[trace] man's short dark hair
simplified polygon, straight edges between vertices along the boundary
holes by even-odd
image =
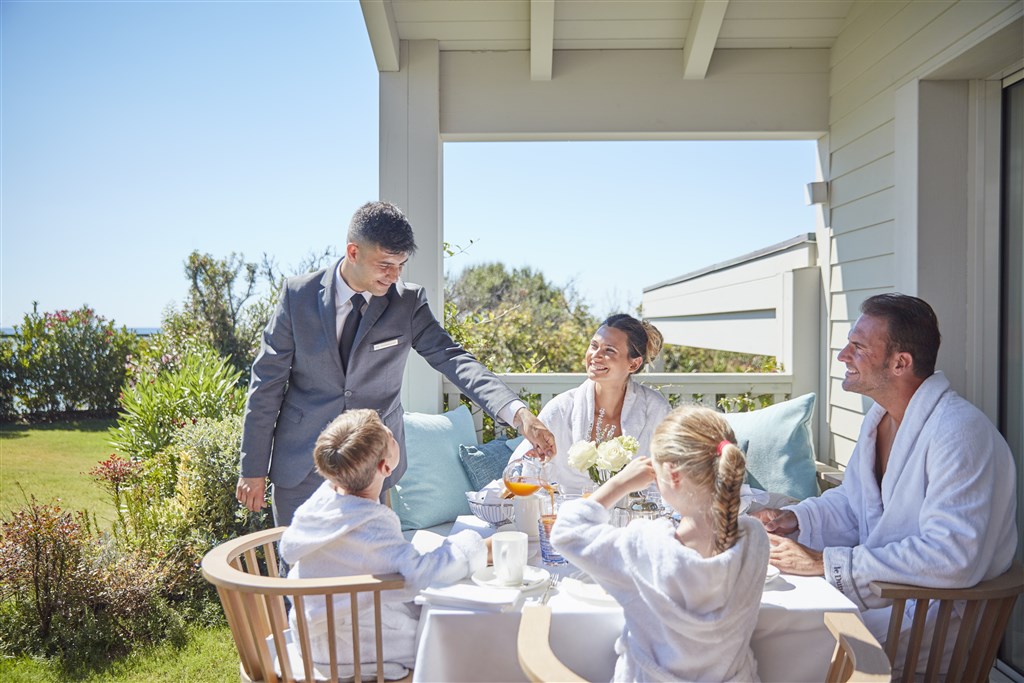
[[[898,293],[887,293],[870,297],[863,302],[860,308],[862,314],[886,320],[888,329],[887,355],[897,352],[908,352],[913,359],[914,373],[919,378],[926,378],[934,374],[937,355],[941,341],[937,318],[931,306],[920,298]]]
[[[351,220],[347,235],[347,242],[362,245],[374,245],[390,253],[412,255],[417,250],[412,228],[407,218],[397,206],[385,201],[367,202],[357,210]]]

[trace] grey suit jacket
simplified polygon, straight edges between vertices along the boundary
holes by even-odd
[[[398,281],[384,296],[371,298],[363,316],[349,360],[347,376],[342,368],[338,348],[334,276],[340,261],[330,268],[286,280],[274,314],[264,332],[260,351],[254,363],[244,419],[241,453],[241,477],[270,476],[271,482],[284,488],[297,487],[313,469],[312,450],[322,429],[345,410],[360,408],[376,409],[401,446],[401,461],[384,486],[393,486],[407,469],[403,415],[400,392],[408,354],[412,348],[492,416],[518,397],[467,351],[455,343],[432,314],[422,287]]]

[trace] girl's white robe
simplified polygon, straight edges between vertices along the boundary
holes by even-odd
[[[410,668],[414,662],[419,608],[410,602],[421,589],[431,585],[450,585],[486,566],[486,545],[475,531],[462,531],[450,537],[437,549],[422,554],[402,536],[400,520],[394,511],[378,502],[335,492],[326,481],[295,513],[292,523],[282,536],[279,549],[283,559],[290,564],[289,578],[313,578],[367,574],[401,573],[405,579],[405,589],[382,591],[382,623],[385,661]],[[314,662],[329,663],[327,638],[326,605],[324,600],[306,599],[304,610],[310,629]],[[352,659],[350,606],[347,596],[337,596],[334,601],[338,658],[343,672],[350,676]],[[360,598],[360,653],[367,666],[376,665],[372,598]],[[289,620],[294,631],[296,624],[293,612]],[[397,678],[405,672],[397,670]]]
[[[680,543],[675,536],[675,525],[667,520],[635,520],[623,529],[608,525],[609,513],[604,507],[585,498],[564,504],[552,532],[552,544],[571,563],[587,572],[624,607],[625,627],[615,646],[618,657],[613,681],[756,681],[756,661],[749,643],[757,622],[769,555],[769,541],[762,525],[756,519],[740,517],[740,538],[732,548],[708,559]]]
[[[548,480],[559,484],[561,491],[565,493],[578,493],[591,482],[588,475],[569,466],[567,459],[568,450],[575,442],[593,439],[592,430],[595,411],[595,383],[588,378],[580,386],[557,395],[543,407],[537,417],[550,429],[556,440],[556,455],[548,462]],[[623,434],[636,438],[639,443],[637,457],[650,455],[650,442],[655,429],[670,411],[669,403],[660,393],[630,379],[627,384],[620,420]],[[512,458],[519,458],[532,448],[532,444],[524,440],[513,453]]]
[[[868,585],[875,580],[939,588],[967,587],[1004,573],[1011,565],[1017,544],[1015,482],[1015,467],[1008,445],[988,418],[974,406],[954,392],[942,372],[936,372],[920,386],[911,399],[894,441],[880,488],[875,477],[876,430],[886,411],[875,403],[866,415],[842,485],[791,507],[799,521],[799,543],[823,552],[826,579],[859,606],[870,629],[884,642],[889,613],[886,602],[874,596]],[[903,629],[909,629],[911,620],[905,615]],[[937,609],[928,614],[931,622]]]

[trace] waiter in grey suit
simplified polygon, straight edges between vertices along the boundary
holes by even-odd
[[[313,468],[312,447],[323,428],[346,409],[375,408],[402,448],[400,462],[384,484],[384,493],[398,481],[407,468],[400,390],[409,349],[414,349],[491,416],[518,429],[543,457],[554,454],[555,442],[550,431],[507,386],[450,337],[430,311],[423,287],[399,280],[400,273],[416,247],[412,229],[404,213],[388,202],[370,202],[359,208],[350,222],[344,258],[330,268],[286,280],[275,313],[264,331],[260,351],[254,363],[244,419],[241,453],[241,473],[235,494],[241,504],[255,512],[264,506],[267,475],[273,485],[272,506],[276,525],[289,525],[295,511],[323,481]]]

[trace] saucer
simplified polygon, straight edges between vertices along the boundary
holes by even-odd
[[[495,575],[495,568],[491,566],[484,567],[473,574],[471,578],[473,582],[481,586],[494,587],[507,587],[518,588],[525,591],[535,588],[547,581],[550,576],[549,572],[545,569],[527,565],[524,569],[523,583],[518,586],[508,586],[505,584],[497,582]]]
[[[776,577],[780,575],[780,570],[776,567],[772,565],[768,565],[765,579],[765,583],[767,583]]]

